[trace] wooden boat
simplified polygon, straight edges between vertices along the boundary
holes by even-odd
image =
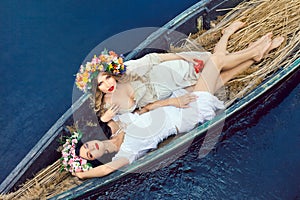
[[[299,42],[294,42],[289,49],[285,51],[280,66],[274,71],[270,71],[261,83],[249,92],[241,92],[227,102],[228,107],[224,114],[216,116],[213,120],[205,123],[188,133],[179,136],[130,165],[105,177],[87,180],[75,187],[53,197],[53,199],[76,199],[87,197],[92,194],[101,193],[105,187],[120,179],[129,177],[132,173],[146,171],[150,169],[154,170],[166,164],[183,151],[196,139],[202,138],[208,130],[217,130],[223,127],[226,118],[225,128],[227,128],[234,122],[235,118],[240,116],[246,113],[250,110],[257,109],[260,103],[272,97],[280,98],[287,88],[292,88],[299,83],[299,68],[300,62],[299,53]],[[73,117],[73,113],[79,110],[89,100],[88,95],[85,94],[80,97],[58,120],[41,139],[35,146],[0,185],[0,193],[5,194],[18,189],[18,185],[22,184],[40,170],[60,159],[61,153],[56,151],[59,146],[57,140],[62,134],[66,134],[66,126],[73,125],[74,121]],[[162,48],[169,48],[170,45],[169,40],[174,42],[174,38],[170,38],[172,31],[177,31],[187,34],[197,32],[197,20],[201,19],[202,25],[205,29],[209,29],[217,16],[224,15],[228,10],[223,8],[232,8],[238,5],[243,0],[203,0],[188,9],[169,22],[163,27],[152,34],[133,51],[127,55],[126,59],[137,58],[152,50],[146,47],[157,44],[166,46]],[[237,16],[244,9],[238,9],[223,19],[224,23]],[[294,39],[299,33],[299,29],[295,31]],[[273,103],[270,100],[269,104]]]

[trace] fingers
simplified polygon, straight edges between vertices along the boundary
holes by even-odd
[[[189,105],[183,105],[181,106],[179,107],[181,108],[189,108]]]
[[[197,100],[198,96],[194,94],[193,94],[190,93],[186,94],[177,98],[178,99],[177,106],[175,107],[182,108],[188,108],[190,103],[193,102],[195,102]]]
[[[119,105],[114,104],[109,108],[113,113],[117,113],[119,111],[120,107]]]
[[[187,94],[187,96],[186,97],[189,102],[193,102],[197,100],[198,96],[194,94],[189,94],[191,93]]]

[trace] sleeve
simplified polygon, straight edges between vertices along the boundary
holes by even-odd
[[[150,53],[141,58],[135,60],[131,60],[124,62],[127,68],[126,73],[130,75],[135,75],[142,76],[146,74],[150,69],[151,71],[152,66],[157,65],[161,62],[161,61],[157,53]]]

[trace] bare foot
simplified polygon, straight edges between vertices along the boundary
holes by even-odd
[[[222,32],[223,36],[225,34],[231,35],[237,31],[238,30],[244,27],[245,25],[245,23],[240,21],[234,21],[234,22],[230,24],[227,28],[223,29]]]
[[[265,53],[265,55],[270,54],[268,53],[274,49],[278,48],[282,43],[284,41],[284,37],[283,36],[279,36],[279,37],[274,38],[272,41],[270,46]]]
[[[270,47],[272,42],[271,37],[272,37],[272,33],[268,33],[262,37],[252,44],[251,45],[252,48],[255,48],[258,55],[254,56],[253,59],[254,61],[258,62],[263,58],[265,54],[268,50]]]

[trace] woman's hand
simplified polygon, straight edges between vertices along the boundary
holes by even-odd
[[[117,113],[119,111],[120,107],[119,105],[113,104],[101,117],[101,121],[103,122],[107,122],[111,120]]]
[[[139,114],[140,115],[149,111],[148,107],[146,106],[142,108],[135,111],[135,113]]]
[[[188,57],[184,59],[187,61],[193,63],[195,72],[198,73],[199,73],[203,70],[204,66],[204,64],[203,60],[202,60],[195,58]]]
[[[189,103],[193,102],[197,100],[197,96],[194,94],[189,93],[184,95],[177,97],[169,99],[171,100],[171,104],[169,104],[178,108],[187,108],[189,107]]]
[[[189,107],[188,104],[197,100],[198,97],[196,95],[190,93],[177,97],[171,98],[163,100],[160,100],[153,103],[151,103],[147,105],[138,111],[137,112],[138,114],[142,114],[151,110],[164,106],[174,106],[180,108],[187,108]]]
[[[195,56],[191,55],[178,53],[177,55],[181,57],[181,59],[182,59],[193,64],[194,65],[194,69],[196,73],[200,73],[204,67],[204,61],[199,59]]]
[[[83,176],[84,172],[72,172],[72,175],[78,177],[80,179],[84,179]]]

